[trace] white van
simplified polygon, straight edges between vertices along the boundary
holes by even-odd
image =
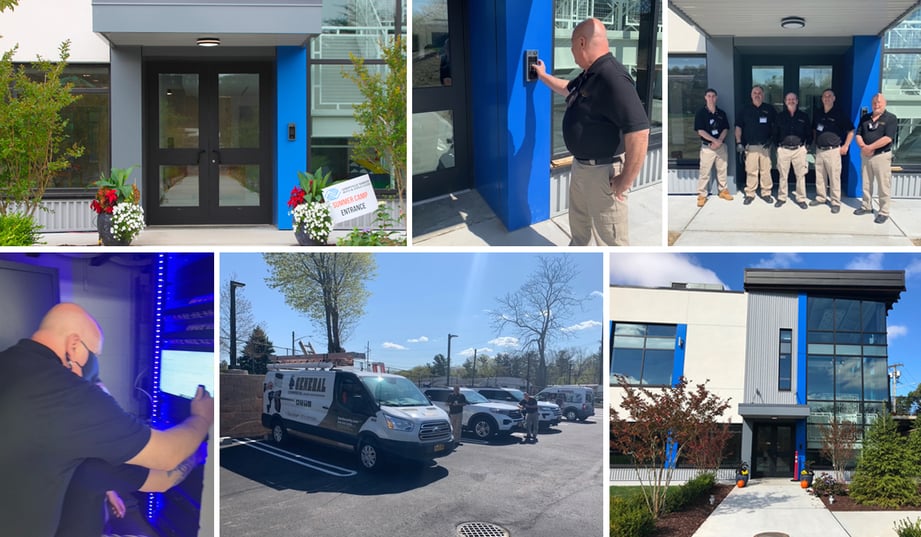
[[[561,385],[557,386],[549,386],[540,391],[537,396],[538,401],[543,401],[555,403],[561,408],[563,416],[570,421],[584,421],[589,417],[594,415],[594,390],[591,388],[573,385]]]
[[[461,388],[460,393],[464,395],[468,403],[463,408],[463,428],[470,430],[479,440],[486,440],[499,436],[507,436],[523,424],[523,415],[517,406],[504,403],[497,403],[491,402],[474,390],[467,388]],[[448,410],[447,398],[453,393],[453,389],[436,387],[426,389],[424,393],[434,404],[445,411]]]
[[[357,453],[362,467],[369,470],[377,469],[384,460],[392,458],[426,461],[445,456],[453,450],[453,438],[447,413],[433,405],[411,381],[400,375],[377,373],[349,368],[308,368],[270,370],[266,375],[264,386],[262,425],[272,430],[272,440],[280,444],[291,434],[353,450]]]

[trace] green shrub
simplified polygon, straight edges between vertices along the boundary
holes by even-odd
[[[898,507],[906,505],[917,505],[921,500],[913,476],[916,468],[915,459],[905,438],[901,436],[891,415],[883,413],[868,430],[862,451],[850,489],[850,494],[858,503],[876,505],[886,507]]]
[[[646,537],[652,534],[655,528],[655,521],[641,494],[626,498],[618,497],[611,497],[610,506],[610,537]]]
[[[834,477],[827,473],[824,472],[814,478],[812,486],[816,496],[828,496],[830,495],[843,496],[847,495],[848,491],[845,484],[834,479]]]
[[[715,484],[715,475],[711,473],[704,473],[687,482],[674,491],[669,491],[666,501],[666,512],[672,512],[681,511],[705,494],[709,493]]]
[[[42,226],[35,224],[31,218],[27,216],[18,214],[9,214],[7,215],[0,215],[0,246],[30,246],[38,243],[38,233]]]
[[[894,527],[898,537],[921,537],[921,519],[912,522],[907,518],[897,522]]]

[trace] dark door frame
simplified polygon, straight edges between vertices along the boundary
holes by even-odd
[[[413,114],[446,110],[452,111],[454,127],[453,147],[454,157],[454,166],[449,168],[412,176],[414,201],[424,200],[473,187],[469,112],[468,63],[469,37],[465,2],[458,0],[447,0],[449,28],[448,27],[450,53],[452,86],[413,88]]]
[[[753,423],[753,440],[752,445],[754,450],[751,456],[752,466],[751,468],[753,477],[779,477],[792,476],[792,472],[795,464],[794,457],[796,449],[796,423],[787,421],[762,421]],[[779,459],[783,458],[789,461],[790,469],[790,473],[779,473],[775,470],[773,473],[766,473],[766,469],[758,467],[757,463],[758,457],[757,451],[759,443],[760,430],[763,426],[770,431],[770,440],[773,447],[772,452],[768,454],[775,459]],[[778,428],[788,428],[790,432],[790,443],[788,453],[778,453]]]
[[[274,199],[274,164],[275,89],[274,66],[273,61],[204,61],[183,59],[149,61],[144,64],[144,135],[146,210],[149,223],[169,225],[184,224],[271,224]],[[159,149],[158,75],[162,73],[197,73],[199,77],[199,148]],[[219,96],[218,74],[255,73],[259,75],[259,127],[259,148],[219,148],[218,118]],[[260,166],[260,203],[256,206],[220,206],[219,191],[219,168],[221,164],[251,164]],[[159,202],[160,164],[199,166],[199,205],[184,207],[160,207]]]

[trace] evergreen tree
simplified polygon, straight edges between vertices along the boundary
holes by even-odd
[[[916,457],[911,453],[908,439],[899,434],[896,423],[888,413],[883,413],[867,430],[862,451],[850,489],[850,494],[858,503],[876,505],[886,507],[897,507],[905,505],[917,505],[921,499],[913,476],[917,470]]]
[[[261,327],[257,326],[252,332],[243,350],[242,356],[239,361],[239,367],[248,371],[252,374],[265,374],[267,371],[267,365],[270,356],[274,355],[274,349],[273,345]]]

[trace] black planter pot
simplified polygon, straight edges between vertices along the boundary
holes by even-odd
[[[302,225],[300,225],[294,230],[295,236],[299,246],[325,246],[327,245],[326,241],[322,242],[314,239],[308,236],[308,235],[304,230]]]
[[[111,227],[112,215],[107,213],[101,213],[97,215],[97,231],[99,235],[100,243],[105,246],[127,246],[131,244],[131,240],[122,240],[116,237],[112,234]]]

